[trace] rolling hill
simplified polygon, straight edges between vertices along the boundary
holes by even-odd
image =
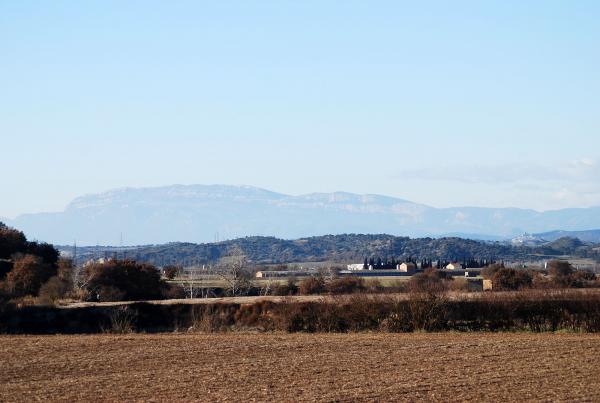
[[[78,262],[82,263],[90,259],[102,257],[128,258],[161,266],[177,263],[186,266],[190,266],[216,262],[236,248],[242,251],[252,263],[263,264],[334,261],[339,262],[362,262],[365,257],[397,258],[438,258],[452,261],[471,258],[492,259],[512,258],[526,255],[531,250],[524,248],[518,248],[510,245],[457,238],[417,238],[399,237],[383,234],[372,235],[352,234],[330,235],[288,240],[271,237],[248,237],[213,243],[196,244],[192,243],[173,243],[132,247],[77,247]],[[73,246],[60,246],[60,250],[70,256],[73,252]]]

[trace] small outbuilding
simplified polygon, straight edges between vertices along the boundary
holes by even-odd
[[[406,262],[402,263],[397,266],[397,270],[401,272],[405,272],[410,273],[415,272],[417,267],[416,267],[415,263],[409,262]]]

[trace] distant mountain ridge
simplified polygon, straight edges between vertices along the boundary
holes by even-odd
[[[26,214],[5,222],[22,230],[31,238],[54,243],[92,245],[100,244],[119,245],[122,237],[124,244],[157,244],[176,241],[185,242],[207,242],[256,235],[267,235],[285,239],[295,239],[316,235],[354,233],[384,233],[402,236],[439,236],[443,234],[467,234],[475,240],[480,233],[481,239],[511,238],[522,233],[544,233],[558,229],[569,231],[580,231],[600,227],[600,207],[539,212],[527,209],[462,207],[436,208],[393,197],[378,195],[361,195],[344,192],[320,193],[292,196],[250,186],[206,185],[174,185],[149,188],[126,188],[75,198],[63,212]]]
[[[597,230],[573,231],[568,231],[560,230],[536,234],[534,235],[538,237],[547,241],[554,241],[563,238],[567,237],[572,238],[576,238],[584,242],[600,243],[600,229]]]

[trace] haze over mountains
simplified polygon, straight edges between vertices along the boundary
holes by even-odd
[[[72,201],[63,212],[26,214],[5,222],[24,231],[28,237],[59,244],[72,244],[75,240],[82,245],[119,245],[122,233],[123,244],[129,245],[174,242],[204,242],[256,235],[267,235],[287,239],[326,234],[359,233],[382,233],[411,236],[433,236],[452,235],[483,239],[509,238],[522,233],[540,233],[552,231],[580,231],[600,227],[600,207],[569,209],[541,212],[526,209],[462,207],[436,208],[392,197],[377,195],[360,195],[342,192],[291,196],[249,186],[203,185],[175,185],[155,188],[126,188],[80,197]]]

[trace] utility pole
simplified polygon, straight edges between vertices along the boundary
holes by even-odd
[[[79,287],[80,283],[80,274],[77,262],[77,249],[76,240],[74,241],[73,250],[73,257],[72,259],[71,278],[73,290]]]

